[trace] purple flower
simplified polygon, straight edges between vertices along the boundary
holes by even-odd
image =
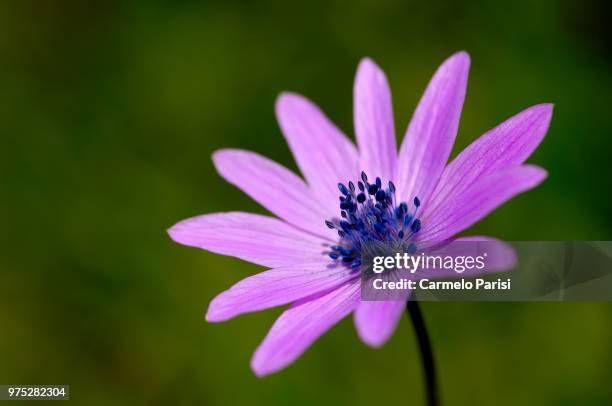
[[[444,62],[434,75],[416,109],[398,153],[396,142],[390,90],[384,73],[371,59],[363,59],[359,65],[354,86],[354,116],[357,147],[311,102],[298,94],[282,93],[276,103],[276,114],[283,133],[305,179],[259,154],[242,150],[224,149],[214,153],[212,160],[221,175],[279,218],[240,212],[215,213],[191,218],[178,223],[168,231],[176,242],[225,255],[234,256],[271,269],[241,281],[212,300],[205,318],[211,322],[224,321],[241,314],[287,304],[289,308],[278,318],[252,358],[251,365],[257,375],[262,376],[282,369],[299,357],[315,340],[345,316],[353,313],[358,334],[366,344],[378,348],[391,336],[405,307],[402,301],[361,301],[359,271],[361,242],[374,240],[431,241],[447,240],[469,227],[515,195],[535,187],[546,178],[546,170],[523,163],[543,139],[552,116],[552,104],[541,104],[528,108],[484,134],[447,164],[457,131],[466,89],[470,59],[466,52],[458,52]],[[508,257],[497,268],[507,267],[513,254],[502,242],[488,237],[460,237],[457,241],[479,239],[498,244]]]

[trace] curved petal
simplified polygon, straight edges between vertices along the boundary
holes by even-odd
[[[256,375],[261,377],[275,372],[286,367],[296,359],[318,338],[339,321],[355,309],[359,301],[359,284],[358,280],[344,285],[337,289],[322,295],[298,301],[280,315],[261,344],[255,352],[251,361],[251,366]]]
[[[488,256],[486,266],[486,271],[499,272],[506,271],[512,269],[517,264],[517,257],[515,249],[508,243],[492,237],[484,236],[466,236],[456,238],[455,241],[474,242],[482,242],[486,248]]]
[[[184,245],[201,248],[219,254],[233,256],[250,262],[269,267],[276,267],[300,263],[323,255],[325,240],[302,231],[280,220],[271,217],[241,212],[228,212],[203,215],[181,221],[168,230],[170,237],[175,241]]]
[[[295,226],[311,233],[325,237],[335,237],[334,233],[325,226],[324,221],[336,213],[328,211],[317,199],[312,197],[312,193],[304,181],[288,169],[273,161],[253,152],[233,149],[225,149],[214,152],[213,161],[220,175],[230,183],[236,186],[275,215]]]
[[[210,304],[205,319],[210,322],[217,322],[224,321],[243,313],[252,312],[286,304],[319,293],[328,291],[359,276],[359,273],[352,272],[345,267],[331,261],[327,258],[315,262],[281,267],[266,271],[244,279],[214,298]]]
[[[447,59],[439,68],[431,80],[415,111],[400,149],[398,165],[398,189],[400,193],[401,200],[408,200],[417,195],[426,206],[432,191],[437,184],[448,160],[457,132],[461,112],[466,91],[470,60],[468,54],[464,52],[459,52]]]
[[[424,208],[428,212],[433,212],[438,207],[442,205],[450,195],[458,193],[468,188],[482,176],[507,168],[520,165],[530,156],[543,139],[549,127],[553,108],[553,104],[539,104],[526,109],[505,121],[480,137],[465,149],[447,166],[433,195],[431,204]]]
[[[276,104],[276,113],[279,124],[299,167],[307,182],[314,192],[319,195],[330,210],[337,211],[338,190],[337,186],[338,182],[344,182],[358,177],[358,154],[354,145],[324,114],[320,109],[307,99],[299,95],[291,93],[282,93],[278,98]]]
[[[431,255],[450,256],[454,257],[469,255],[475,257],[486,253],[485,268],[481,270],[475,268],[467,269],[461,273],[449,272],[447,269],[441,270],[436,274],[436,270],[432,269],[428,277],[434,278],[439,277],[443,278],[454,277],[468,277],[485,275],[490,273],[507,271],[513,268],[517,262],[517,256],[514,248],[509,244],[496,238],[484,236],[467,236],[452,239],[449,245],[439,250],[432,251]]]
[[[360,62],[357,72],[354,87],[354,117],[356,138],[360,155],[360,168],[373,178],[379,176],[385,180],[396,180],[395,175],[396,168],[397,152],[391,94],[385,73],[370,59],[366,58]]]
[[[375,348],[381,347],[392,335],[406,307],[406,302],[401,300],[379,301],[364,301],[362,300],[356,310],[354,316],[355,325],[359,336],[364,343]]]
[[[531,165],[524,165],[494,173],[481,179],[466,191],[452,195],[445,201],[444,206],[435,212],[423,217],[423,229],[417,239],[424,241],[442,241],[462,231],[477,222],[499,206],[516,195],[533,188],[543,181],[548,176],[544,169]]]

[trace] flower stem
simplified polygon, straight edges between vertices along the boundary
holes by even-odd
[[[432,406],[439,406],[439,401],[437,387],[436,375],[434,359],[430,340],[419,305],[416,300],[409,300],[406,307],[408,315],[412,321],[417,337],[419,347],[421,354],[421,358],[425,377],[427,400],[427,405]]]

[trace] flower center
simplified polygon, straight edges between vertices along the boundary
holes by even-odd
[[[375,182],[369,184],[367,175],[363,171],[356,187],[352,181],[348,181],[348,187],[342,183],[338,183],[341,218],[333,218],[325,222],[330,229],[336,229],[339,237],[338,245],[331,246],[328,254],[331,259],[340,261],[345,265],[356,270],[362,263],[362,252],[370,243],[381,242],[393,242],[396,247],[409,253],[416,252],[416,247],[412,237],[421,230],[421,221],[416,217],[420,203],[419,197],[414,197],[412,211],[407,202],[400,202],[396,200],[395,185],[389,180],[387,189],[383,188],[381,177],[376,177]]]

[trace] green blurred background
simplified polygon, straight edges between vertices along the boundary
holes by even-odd
[[[612,46],[606,1],[424,2],[374,1],[297,3],[280,1],[259,2],[25,0],[0,2],[0,211],[2,218],[0,269],[0,384],[71,384],[72,403],[90,405],[200,404],[213,405],[248,404],[422,404],[423,396],[419,356],[410,323],[404,322],[384,349],[370,350],[357,339],[351,319],[344,320],[287,370],[262,380],[249,371],[250,356],[281,309],[242,316],[224,324],[207,324],[202,315],[213,296],[260,267],[172,243],[164,231],[176,221],[201,213],[232,210],[264,211],[216,174],[209,156],[220,147],[252,149],[296,168],[275,121],[272,107],[279,91],[299,91],[317,102],[341,128],[352,135],[352,80],[361,57],[372,56],[387,73],[392,88],[398,133],[401,137],[416,103],[435,68],[454,51],[465,49],[472,55],[472,71],[455,153],[477,136],[528,105],[550,101],[557,105],[549,134],[531,161],[549,169],[550,177],[541,187],[510,202],[470,230],[512,240],[612,239],[610,156],[612,128],[610,113]],[[443,399],[446,404],[497,405],[605,405],[612,403],[612,306],[607,303],[427,303],[423,305],[438,360]]]

